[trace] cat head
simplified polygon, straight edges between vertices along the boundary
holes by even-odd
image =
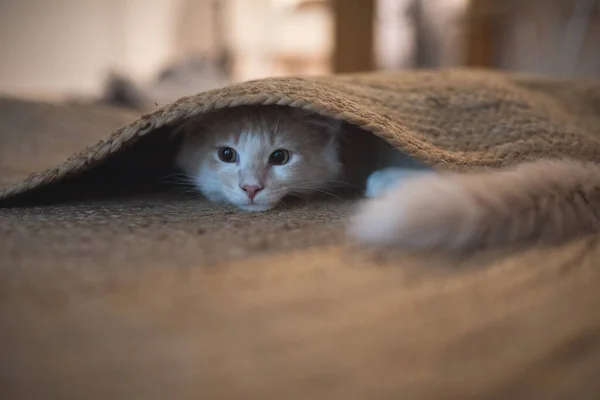
[[[266,211],[277,205],[286,196],[314,192],[339,178],[342,168],[338,153],[337,133],[341,125],[340,121],[311,114],[293,107],[242,107],[218,111],[187,123],[183,128],[184,139],[177,158],[177,165],[192,179],[195,186],[211,201],[221,201],[233,204],[246,211]]]

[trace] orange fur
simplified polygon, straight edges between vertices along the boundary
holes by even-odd
[[[341,122],[289,107],[267,107],[243,106],[231,109],[215,111],[211,114],[190,120],[183,126],[180,132],[184,137],[176,159],[176,164],[183,172],[186,183],[195,187],[210,201],[231,203],[246,211],[266,211],[282,203],[284,197],[323,193],[331,185],[340,180],[343,170],[339,155],[336,138]],[[269,165],[269,155],[279,148],[290,153],[289,161],[283,165]],[[231,148],[237,155],[235,162],[226,163],[219,159],[218,152],[221,147]],[[260,192],[255,197],[249,198],[243,185],[261,186]]]
[[[549,242],[560,241],[582,233],[598,231],[600,224],[600,165],[569,160],[541,160],[506,169],[463,174],[455,173],[430,174],[406,181],[403,185],[380,197],[365,201],[352,221],[349,230],[350,234],[360,241],[373,244],[385,244],[405,248],[431,248],[464,249],[515,243],[534,240]]]

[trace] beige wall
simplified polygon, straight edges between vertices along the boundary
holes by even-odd
[[[113,33],[108,29],[111,16],[109,2],[97,1],[65,0],[1,0],[0,5],[0,53],[2,58],[0,62],[0,92],[5,92],[32,95],[49,95],[69,89],[85,92],[97,90],[96,75],[104,70],[112,61],[111,56],[114,52],[114,41],[109,39]],[[74,53],[82,56],[73,57]]]
[[[597,0],[519,0],[518,7],[513,6],[514,11],[508,11],[505,17],[497,62],[499,67],[506,69],[563,76],[600,76],[600,14],[591,12]]]
[[[0,0],[0,92],[26,97],[60,98],[63,94],[90,96],[99,94],[109,70],[115,69],[130,76],[142,84],[153,78],[159,69],[169,62],[190,52],[211,50],[218,45],[212,11],[213,0]],[[292,11],[294,0],[229,0],[224,12],[226,41],[232,48],[237,59],[235,80],[243,80],[281,73],[275,65],[276,54],[289,53],[302,57],[326,58],[331,47],[331,22],[327,13],[311,10],[299,13]],[[316,73],[326,72],[318,69]]]
[[[117,68],[141,81],[150,79],[163,64],[176,55],[179,49],[176,45],[181,26],[177,24],[181,15],[185,13],[184,0],[0,0],[0,92],[23,96],[50,97],[65,93],[88,95],[97,94],[102,86],[102,79],[110,69]],[[206,34],[199,34],[196,43],[209,40]],[[188,0],[197,3],[204,0]]]

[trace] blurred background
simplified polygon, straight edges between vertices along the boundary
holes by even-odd
[[[0,0],[0,93],[29,99],[86,101],[94,99],[141,109],[165,104],[183,96],[235,82],[272,76],[293,75],[316,75],[377,70],[471,66],[566,76],[599,76],[600,70],[600,0]]]

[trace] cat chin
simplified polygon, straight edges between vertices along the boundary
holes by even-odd
[[[270,210],[274,207],[273,205],[255,204],[236,204],[237,207],[244,211],[249,212],[265,212]]]

